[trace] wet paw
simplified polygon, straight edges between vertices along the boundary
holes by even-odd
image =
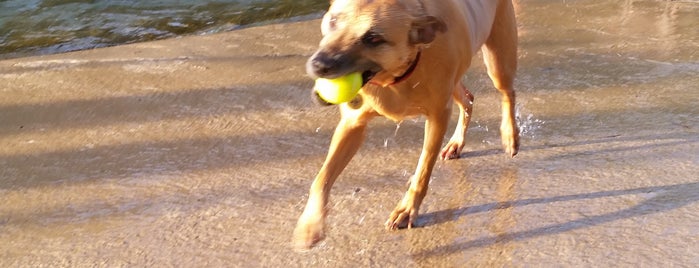
[[[464,142],[462,141],[456,141],[450,140],[447,144],[442,150],[440,154],[440,159],[445,160],[455,159],[459,158],[462,150],[464,146]]]
[[[511,157],[515,157],[517,155],[519,148],[519,139],[518,135],[515,135],[507,137],[503,136],[502,143],[503,141],[503,146],[505,153]]]
[[[514,157],[518,153],[519,147],[519,129],[515,126],[510,126],[508,127],[501,127],[501,137],[502,143],[505,153],[511,157]],[[502,126],[507,126],[506,124]]]
[[[509,143],[504,145],[505,151],[505,153],[511,157],[515,157],[517,155],[519,147],[517,141],[513,142],[515,143]]]
[[[394,210],[385,224],[385,228],[388,230],[395,230],[399,228],[411,228],[413,227],[418,215],[418,210],[419,204],[415,204],[414,198],[411,197],[410,193],[406,193],[406,195],[403,199]]]
[[[320,241],[324,238],[324,223],[322,218],[315,215],[308,216],[302,215],[302,217],[300,218],[294,231],[293,240],[293,245],[296,250],[303,251],[307,250],[311,248]]]
[[[410,209],[400,209],[396,208],[384,225],[387,230],[396,230],[400,228],[412,228],[414,220],[417,218],[417,212],[413,213]]]

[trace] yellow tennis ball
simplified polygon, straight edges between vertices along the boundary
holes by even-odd
[[[337,104],[347,102],[353,99],[361,88],[362,84],[362,77],[360,73],[357,72],[333,79],[318,78],[315,82],[315,90],[322,99],[333,104]]]

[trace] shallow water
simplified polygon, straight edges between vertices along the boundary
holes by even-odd
[[[398,128],[393,121],[378,119],[371,123],[365,144],[336,183],[329,208],[327,239],[310,252],[298,253],[291,249],[291,233],[304,205],[311,180],[322,163],[338,114],[336,109],[313,106],[308,94],[312,83],[304,74],[303,64],[319,41],[318,21],[281,25],[57,55],[0,61],[0,242],[0,266],[191,266],[474,267],[533,266],[692,267],[699,263],[699,80],[698,2],[690,1],[541,1],[521,1],[518,9],[520,32],[520,62],[517,82],[519,123],[522,130],[522,150],[514,160],[504,156],[499,144],[499,99],[478,59],[464,80],[475,96],[473,120],[462,159],[438,162],[417,224],[422,228],[387,232],[382,225],[401,196],[421,150],[424,119],[404,120]]]
[[[171,0],[148,1],[73,0],[8,0],[0,2],[0,59],[41,54],[57,53],[94,48],[194,34],[208,34],[236,29],[253,24],[269,23],[275,21],[297,19],[307,19],[318,15],[298,17],[320,12],[327,7],[327,1],[319,0],[224,0],[191,1]]]

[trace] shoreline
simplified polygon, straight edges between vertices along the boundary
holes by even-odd
[[[16,48],[11,51],[0,53],[0,60],[55,54],[118,46],[144,42],[148,42],[194,36],[200,36],[235,31],[244,29],[277,24],[291,23],[319,19],[325,13],[322,11],[290,17],[270,19],[243,24],[235,24],[231,25],[230,23],[198,29],[184,33],[173,33],[157,35],[154,38],[146,39],[135,37],[119,42],[106,41],[95,44],[90,44],[91,48],[85,45],[74,44],[70,41],[63,43],[51,44],[47,44],[39,46],[32,46],[24,48]],[[88,38],[100,39],[100,37],[94,36],[87,36]],[[12,43],[12,39],[7,42]]]

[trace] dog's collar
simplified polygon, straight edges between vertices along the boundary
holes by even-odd
[[[386,85],[385,86],[395,85],[406,80],[409,78],[416,68],[420,59],[421,53],[419,50],[415,58],[412,62],[408,69],[400,76],[398,77],[394,77],[394,81]],[[369,81],[369,83],[377,85],[384,86],[378,83],[372,82],[374,81]]]

